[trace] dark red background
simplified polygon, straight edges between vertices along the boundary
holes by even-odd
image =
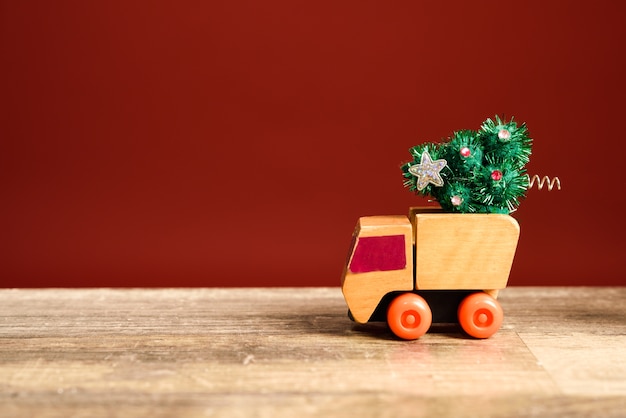
[[[408,148],[422,141],[437,141],[457,129],[476,129],[485,118],[499,114],[526,122],[535,141],[529,172],[560,176],[562,192],[531,191],[515,216],[523,227],[510,285],[624,285],[624,129],[626,1],[504,1],[131,1],[20,1],[0,0],[0,174],[0,286],[201,286],[338,285],[355,221],[360,215],[404,213],[422,201],[403,188],[399,165],[409,158]]]

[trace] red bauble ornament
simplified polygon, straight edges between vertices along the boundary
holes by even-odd
[[[511,136],[511,132],[506,129],[501,129],[498,133],[498,138],[502,141],[506,141],[510,140]]]
[[[499,170],[493,170],[491,173],[491,177],[494,181],[498,181],[502,179],[503,175],[503,173]]]
[[[460,155],[467,158],[468,157],[471,155],[471,152],[469,148],[468,147],[464,147],[460,149]]]
[[[452,205],[456,207],[460,206],[463,202],[463,200],[460,196],[456,195],[452,196],[451,199],[450,198]]]

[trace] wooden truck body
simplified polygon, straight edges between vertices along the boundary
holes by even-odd
[[[342,278],[342,290],[352,318],[360,324],[385,319],[394,333],[403,339],[416,339],[427,331],[432,322],[459,322],[467,333],[478,338],[487,338],[498,330],[502,321],[502,310],[497,300],[497,291],[506,287],[519,236],[519,225],[512,216],[500,214],[458,214],[444,213],[438,208],[412,208],[408,216],[373,216],[359,218]]]

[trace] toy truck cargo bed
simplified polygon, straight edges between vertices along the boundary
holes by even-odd
[[[502,289],[506,287],[517,245],[519,234],[519,226],[516,220],[508,215],[494,214],[415,213],[412,220],[415,232],[415,271],[416,289],[428,290],[459,289],[478,289],[487,290]]]

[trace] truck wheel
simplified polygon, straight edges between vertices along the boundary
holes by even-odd
[[[458,316],[459,322],[464,331],[471,336],[477,338],[488,338],[498,331],[503,321],[503,311],[499,302],[488,294],[481,292],[468,295],[460,304],[458,310]]]
[[[421,296],[411,293],[404,293],[393,300],[390,304],[387,311],[387,321],[390,328],[393,333],[400,338],[408,340],[413,340],[418,338],[425,334],[431,326],[432,320],[432,312],[426,301]]]

